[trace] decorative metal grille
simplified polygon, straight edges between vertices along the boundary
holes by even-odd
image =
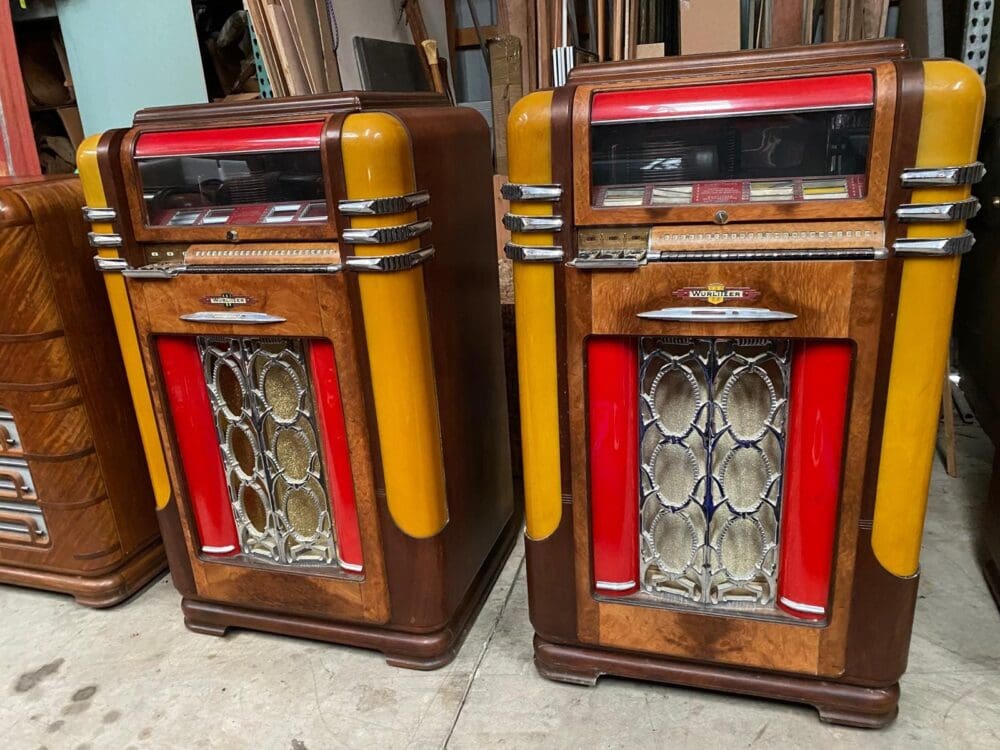
[[[224,466],[242,552],[280,563],[338,563],[333,524],[320,455],[313,402],[302,343],[291,339],[199,337],[198,344],[211,403],[214,411]]]
[[[777,571],[779,514],[790,362],[788,341],[764,339],[645,338],[640,340],[640,494],[640,559],[643,587],[648,592],[707,605],[747,604],[770,605],[774,600]]]

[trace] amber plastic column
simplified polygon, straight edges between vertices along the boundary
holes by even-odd
[[[959,256],[947,257],[907,258],[903,263],[872,532],[872,547],[883,568],[898,576],[911,576],[917,572],[951,326],[960,262]],[[984,105],[984,86],[974,71],[957,61],[924,61],[924,97],[916,161],[916,167],[959,166],[975,161]],[[912,203],[956,202],[970,195],[969,185],[914,189]],[[908,226],[908,238],[948,237],[960,235],[965,229],[964,221],[949,223],[919,223]]]
[[[163,450],[156,423],[132,313],[123,276],[116,273],[104,273],[104,279],[136,416],[158,509],[164,508],[170,502],[171,492]],[[91,208],[106,208],[108,204],[101,180],[97,158],[97,148],[101,135],[94,135],[83,141],[78,149],[77,161],[86,203]],[[105,222],[94,222],[92,228],[96,234],[111,234],[114,230],[112,224]],[[113,259],[120,257],[116,249],[103,248],[98,251],[99,257]]]
[[[419,538],[437,535],[448,521],[441,435],[423,272],[419,266],[410,270],[386,273],[359,273],[360,292],[388,508],[395,523],[406,534]],[[347,199],[371,199],[404,195],[416,191],[412,149],[408,132],[399,120],[387,113],[360,113],[347,116],[342,129],[341,143]],[[401,225],[417,220],[416,212],[351,218],[351,228],[370,228]],[[357,256],[405,254],[419,248],[417,239],[391,244],[353,246]]]
[[[555,270],[551,263],[514,262],[513,269],[526,525],[527,536],[535,540],[544,539],[558,528],[562,513],[556,349]],[[529,184],[548,184],[552,182],[551,118],[552,91],[534,92],[521,99],[512,110],[508,120],[509,178],[512,183]],[[511,202],[511,213],[523,215],[552,215],[552,204],[545,202]],[[552,233],[515,233],[511,234],[513,243],[538,246],[554,245],[555,239]]]

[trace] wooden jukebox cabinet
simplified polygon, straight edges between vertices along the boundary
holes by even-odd
[[[527,529],[528,577],[537,669],[553,679],[592,684],[603,673],[805,702],[831,722],[878,727],[895,717],[916,598],[919,551],[959,258],[973,243],[963,224],[978,208],[969,188],[983,170],[974,161],[985,93],[977,75],[957,62],[908,60],[900,43],[880,42],[577,68],[564,88],[531,94],[517,105],[510,119],[509,254],[514,267]]]
[[[160,523],[187,627],[220,636],[231,625],[379,649],[391,664],[428,669],[450,662],[515,540],[519,523],[511,487],[488,129],[481,115],[448,105],[440,95],[345,94],[322,97],[140,111],[132,129],[111,131],[82,145],[80,163],[90,209],[102,212],[91,236],[112,302],[157,492]]]
[[[166,563],[152,503],[152,492],[118,347],[111,325],[111,312],[100,280],[92,271],[86,236],[80,180],[69,177],[6,179],[0,181],[0,582],[71,594],[81,605],[108,607],[124,601],[165,569]]]

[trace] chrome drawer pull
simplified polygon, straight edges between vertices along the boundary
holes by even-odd
[[[507,258],[513,261],[524,262],[561,262],[564,256],[561,246],[536,246],[522,245],[508,241],[505,245],[504,252]]]
[[[676,307],[644,312],[636,314],[639,318],[651,320],[685,322],[697,321],[704,322],[762,322],[791,320],[797,318],[797,314],[763,308],[715,307]]]
[[[81,209],[86,222],[107,222],[115,220],[117,216],[116,209],[108,207],[92,207],[86,206]]]
[[[961,255],[970,251],[976,240],[970,231],[965,231],[961,235],[944,238],[900,238],[895,241],[893,247],[896,254],[902,257],[916,256],[943,257]]]
[[[563,220],[561,216],[541,216],[519,215],[507,213],[503,218],[503,226],[511,232],[552,232],[562,230]]]
[[[982,179],[986,172],[985,166],[980,162],[975,162],[970,164],[958,166],[934,167],[923,168],[917,167],[904,169],[901,176],[902,186],[907,187],[940,186],[945,187],[978,183]]]
[[[944,222],[964,220],[974,217],[979,211],[980,203],[974,196],[957,202],[918,204],[903,204],[897,208],[896,214],[901,222]]]
[[[562,186],[558,184],[523,184],[507,183],[501,186],[500,192],[502,197],[509,201],[556,201],[562,197]]]
[[[431,229],[432,224],[431,220],[422,220],[403,225],[374,228],[357,228],[344,229],[342,235],[343,242],[350,244],[389,244],[409,241],[425,233]]]
[[[430,202],[429,193],[425,191],[419,191],[405,195],[367,199],[340,200],[338,204],[338,209],[341,214],[347,216],[360,216],[387,215],[404,213]]]
[[[260,312],[242,312],[202,311],[179,316],[181,320],[188,322],[221,324],[220,323],[255,325],[287,322],[285,318]]]

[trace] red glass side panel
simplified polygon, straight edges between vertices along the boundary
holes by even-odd
[[[594,95],[591,110],[591,123],[635,120],[657,120],[729,115],[756,112],[769,112],[799,109],[864,107],[873,105],[873,77],[867,73],[850,74],[796,79],[792,78],[739,83],[601,92]]]
[[[624,595],[638,590],[639,487],[638,434],[638,356],[635,341],[627,338],[593,337],[587,342],[589,434],[594,577],[596,590],[605,595]]]
[[[838,502],[840,494],[846,413],[849,394],[852,350],[848,341],[805,341],[797,344],[792,361],[783,497],[778,592],[778,606],[798,618],[819,620],[826,618],[832,568]]]
[[[338,382],[336,359],[332,343],[324,340],[315,340],[309,344],[309,362],[323,450],[329,479],[328,483],[341,564],[344,569],[359,572],[363,570],[363,560],[359,526],[342,400]]]
[[[239,542],[219,447],[219,441],[203,373],[201,361],[195,340],[187,337],[159,337],[156,342],[170,411],[175,430],[179,453],[187,482],[189,497],[202,547],[200,552],[210,555],[230,555],[239,552]]]
[[[323,122],[300,122],[257,126],[150,132],[141,134],[135,146],[135,157],[140,158],[208,154],[315,149],[319,149],[323,127]]]

